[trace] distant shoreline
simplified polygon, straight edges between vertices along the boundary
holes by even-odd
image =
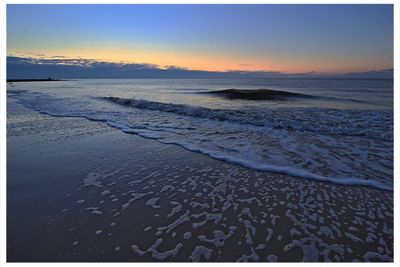
[[[292,79],[297,80],[295,79],[314,80],[392,80],[393,82],[393,78],[375,78],[367,77],[369,78],[353,77],[348,78],[340,77],[278,77],[280,78],[274,77],[265,77],[261,78],[257,77],[245,78],[238,77],[222,78],[223,77],[214,78],[212,77],[208,78],[200,77],[202,78],[190,77],[123,77],[109,78],[111,77],[103,78],[81,78],[77,78],[61,79],[50,79],[52,80],[44,79],[7,79],[7,82],[25,82],[48,81],[66,81],[89,80],[94,80],[98,79],[103,80],[115,79],[124,80],[152,79],[163,80],[185,80],[189,79],[194,80],[202,80],[206,79],[219,80],[229,80],[227,79],[234,80],[242,79],[253,80],[258,80],[281,79],[285,79],[289,80]]]
[[[16,82],[38,82],[55,81],[64,81],[66,80],[58,79],[7,79],[7,83]]]

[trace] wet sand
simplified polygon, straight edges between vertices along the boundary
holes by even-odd
[[[259,172],[213,159],[204,155],[188,151],[178,146],[161,144],[157,141],[123,133],[102,123],[74,118],[55,118],[32,111],[8,99],[7,126],[7,261],[249,261],[393,261],[393,193],[364,186],[342,186],[271,173]]]

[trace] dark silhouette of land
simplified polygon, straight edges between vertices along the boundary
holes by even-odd
[[[53,81],[64,81],[66,80],[58,79],[54,79],[50,77],[46,79],[7,79],[7,82],[36,82]]]

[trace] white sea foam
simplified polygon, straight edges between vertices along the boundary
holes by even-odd
[[[196,247],[195,247],[189,259],[190,260],[194,262],[199,262],[203,256],[205,260],[209,260],[210,259],[212,254],[212,250],[203,246],[198,246]]]
[[[16,98],[25,106],[53,116],[82,117],[90,120],[104,122],[127,133],[137,134],[144,137],[155,139],[163,143],[179,145],[189,150],[199,152],[212,157],[253,169],[291,175],[304,178],[345,185],[364,185],[392,191],[393,163],[393,113],[388,111],[308,109],[243,109],[237,110],[215,109],[185,105],[172,104],[143,100],[103,97],[102,99],[90,97],[81,99],[56,97],[48,94],[19,91],[9,96]],[[84,185],[102,186],[98,176],[89,173]],[[120,105],[109,104],[109,101]]]
[[[393,140],[392,132],[389,128],[382,132],[384,125],[381,120],[392,120],[392,116],[391,112],[384,112],[387,117],[383,117],[381,112],[373,111],[363,111],[364,115],[367,112],[368,117],[363,116],[359,118],[361,112],[356,110],[328,110],[322,113],[320,109],[308,110],[300,109],[288,111],[284,109],[277,111],[276,110],[264,109],[254,112],[254,110],[225,110],[205,108],[203,107],[149,101],[141,99],[127,99],[115,97],[103,97],[99,99],[107,100],[120,105],[143,109],[167,112],[186,116],[210,119],[212,120],[233,122],[241,124],[247,124],[259,126],[267,126],[275,128],[284,128],[294,130],[303,131],[331,133],[353,136],[368,136],[372,138],[377,138],[385,140]]]
[[[162,238],[158,238],[152,246],[145,251],[141,250],[137,245],[132,245],[131,248],[134,253],[140,256],[142,256],[146,254],[147,253],[151,253],[152,257],[157,260],[164,260],[171,257],[175,257],[183,246],[182,243],[178,243],[173,249],[161,252],[156,249],[162,244],[163,240]]]

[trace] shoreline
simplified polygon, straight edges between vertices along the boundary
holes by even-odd
[[[361,186],[336,185],[278,174],[256,171],[211,158],[205,155],[189,151],[176,145],[164,144],[135,135],[123,133],[102,123],[79,118],[56,118],[30,110],[8,98],[7,109],[7,178],[7,261],[188,261],[192,260],[221,261],[365,261],[372,260],[393,261],[393,192]]]
[[[46,82],[63,81],[67,81],[69,80],[59,79],[7,79],[6,83],[10,83],[27,82]]]
[[[246,168],[257,171],[287,175],[299,178],[308,179],[322,182],[326,182],[339,185],[349,185],[366,186],[389,191],[393,191],[393,183],[386,183],[376,179],[365,179],[357,177],[339,176],[325,176],[321,174],[317,174],[309,170],[290,166],[270,165],[263,162],[254,162],[245,158],[238,158],[234,156],[221,154],[215,151],[207,149],[185,142],[181,142],[178,140],[167,141],[161,140],[145,134],[139,131],[133,130],[121,124],[105,119],[103,122],[107,124],[108,126],[119,130],[127,134],[133,134],[148,139],[156,140],[160,143],[170,145],[170,144],[179,146],[189,151],[203,154],[217,160],[221,160],[230,164],[239,165]],[[32,108],[37,112],[48,115],[48,116],[78,118],[86,119],[90,121],[99,121],[99,119],[90,115],[59,115],[49,111],[44,111],[37,108]],[[135,100],[122,99],[117,97],[107,97],[105,99],[118,104],[121,102],[128,101],[128,104],[124,103],[123,106],[127,105],[131,105],[129,101],[137,101]],[[29,105],[23,104],[25,107],[29,108]],[[141,99],[139,103],[143,103]]]

